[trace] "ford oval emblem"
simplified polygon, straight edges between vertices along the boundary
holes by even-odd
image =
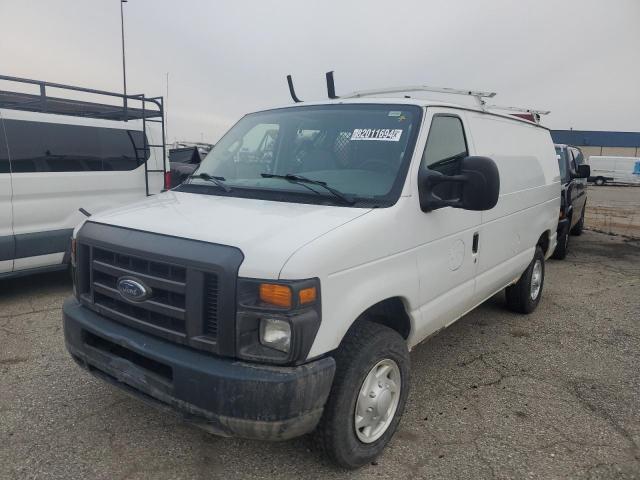
[[[139,280],[131,277],[121,277],[117,283],[117,289],[124,298],[131,301],[140,302],[145,300],[151,296],[151,289]]]

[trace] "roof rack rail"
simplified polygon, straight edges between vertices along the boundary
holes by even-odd
[[[66,115],[91,118],[121,121],[138,120],[145,118],[163,118],[162,97],[147,97],[143,94],[131,95],[124,95],[119,93],[30,79],[0,75],[0,81],[39,86],[39,94],[33,94],[11,91],[0,88],[0,108]],[[62,90],[66,92],[78,92],[123,100],[121,105],[92,102],[60,97],[55,97],[48,95],[47,88]],[[141,108],[135,108],[128,106],[127,99],[140,102]],[[154,108],[148,108],[147,103],[154,104]]]
[[[357,98],[375,95],[414,92],[427,92],[458,95],[464,95],[473,97],[477,102],[479,107],[485,108],[486,103],[485,98],[493,98],[497,92],[491,92],[457,89],[442,87],[436,87],[424,85],[397,87],[357,91],[341,96],[336,95],[333,71],[329,71],[325,73],[327,89],[327,94],[330,99],[347,98]],[[291,75],[287,75],[286,77],[290,94],[294,102],[299,103],[303,101],[296,95]]]
[[[547,115],[552,112],[549,110],[539,110],[527,108],[519,107],[504,106],[494,105],[486,105],[484,109],[491,110],[499,110],[515,112],[513,115],[530,120],[537,124],[540,124],[540,117],[543,115]]]
[[[445,94],[464,95],[474,97],[480,107],[485,108],[486,102],[484,99],[489,98],[493,98],[496,94],[496,92],[491,92],[455,89],[444,87],[435,87],[424,85],[419,85],[415,86],[394,87],[359,91],[358,91],[339,97],[342,98],[357,98],[382,94],[387,94],[413,92],[428,92]]]

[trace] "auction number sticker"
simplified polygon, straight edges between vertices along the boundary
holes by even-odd
[[[403,129],[354,129],[351,138],[352,142],[356,140],[360,141],[386,141],[399,142]]]

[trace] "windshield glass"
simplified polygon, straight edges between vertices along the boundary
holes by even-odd
[[[567,176],[567,172],[566,165],[567,164],[566,160],[567,150],[561,147],[555,147],[558,160],[559,167],[561,180],[565,180]]]
[[[309,203],[344,204],[336,195],[316,184],[275,177],[279,175],[292,175],[321,182],[354,200],[353,206],[389,206],[397,200],[405,178],[421,115],[421,108],[409,105],[338,105],[295,107],[256,113],[245,116],[223,137],[205,158],[196,172],[221,179],[230,190],[226,191],[201,178],[193,178],[179,190],[220,195]]]

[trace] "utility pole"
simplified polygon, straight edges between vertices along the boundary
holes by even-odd
[[[167,141],[169,141],[168,130],[168,114],[169,92],[169,72],[166,72],[166,95],[164,103],[165,126],[165,130],[167,137]]]
[[[125,121],[127,120],[127,98],[126,75],[125,48],[124,23],[123,4],[128,2],[128,0],[120,0],[121,20],[121,28],[122,50],[122,57],[123,79],[123,89],[124,93],[123,104],[124,109]]]

